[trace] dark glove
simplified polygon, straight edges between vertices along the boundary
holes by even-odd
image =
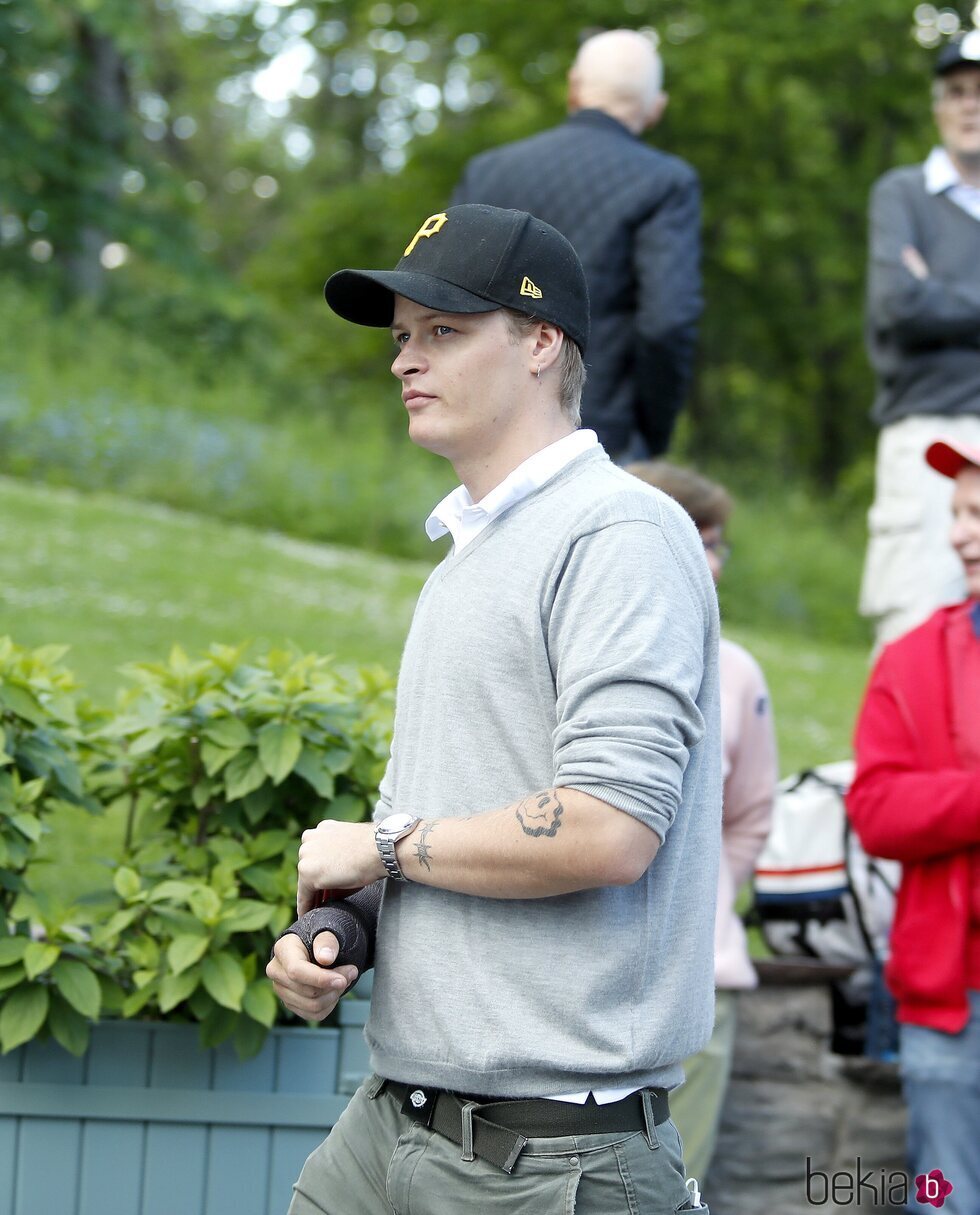
[[[308,912],[285,930],[278,939],[289,934],[297,935],[307,948],[311,961],[316,961],[313,952],[314,939],[322,932],[330,931],[338,938],[339,952],[331,968],[343,965],[357,966],[359,976],[373,966],[374,939],[385,882],[380,880],[347,898],[329,902]]]

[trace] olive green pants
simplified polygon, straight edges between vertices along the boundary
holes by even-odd
[[[685,1082],[670,1094],[672,1117],[682,1137],[685,1163],[689,1173],[703,1184],[714,1153],[724,1100],[730,1077],[736,1033],[738,993],[731,990],[717,990],[714,1029],[708,1043],[700,1052],[684,1061]]]
[[[478,1157],[471,1161],[462,1161],[460,1148],[450,1140],[413,1122],[400,1112],[400,1105],[386,1091],[372,1098],[369,1094],[376,1086],[370,1079],[360,1088],[326,1140],[309,1157],[294,1188],[289,1215],[672,1215],[681,1210],[696,1210],[707,1215],[707,1207],[692,1207],[685,1183],[679,1138],[671,1120],[657,1126],[651,1142],[643,1131],[530,1139],[510,1175]]]

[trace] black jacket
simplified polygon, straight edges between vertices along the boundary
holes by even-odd
[[[646,145],[618,121],[598,110],[581,110],[555,128],[476,156],[468,165],[452,199],[453,204],[473,202],[526,210],[553,225],[571,241],[583,263],[590,293],[591,335],[586,358],[588,377],[583,402],[583,423],[595,429],[603,445],[614,456],[626,450],[638,431],[651,455],[665,451],[691,376],[697,321],[702,309],[700,270],[700,191],[696,173],[684,161]]]

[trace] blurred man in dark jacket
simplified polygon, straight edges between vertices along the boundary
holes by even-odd
[[[639,137],[658,122],[666,105],[660,59],[649,38],[634,31],[614,29],[584,41],[569,74],[569,118],[560,126],[477,156],[469,164],[453,196],[453,203],[478,202],[529,211],[559,229],[575,247],[587,275],[593,327],[582,412],[584,425],[595,430],[608,453],[620,463],[665,452],[691,377],[698,318],[702,309],[700,273],[700,193],[697,175],[684,161],[644,144]]]

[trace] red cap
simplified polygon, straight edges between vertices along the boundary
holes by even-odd
[[[925,457],[929,465],[944,476],[955,478],[966,465],[980,467],[980,447],[970,445],[948,439],[934,441],[926,450]]]

